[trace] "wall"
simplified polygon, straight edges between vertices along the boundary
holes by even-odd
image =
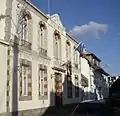
[[[31,53],[30,51],[25,51],[23,50],[19,51],[18,58],[24,58],[32,62],[32,100],[28,101],[19,101],[19,85],[18,88],[18,101],[17,106],[18,104],[18,109],[19,111],[24,110],[35,109],[39,108],[48,107],[50,103],[50,91],[48,94],[48,99],[44,100],[39,100],[38,97],[38,64],[42,64],[47,65],[48,71],[48,82],[51,83],[50,74],[50,58],[48,57],[44,58],[44,57],[39,55],[37,45],[38,44],[37,42],[38,32],[37,34],[38,27],[38,23],[42,20],[46,22],[46,18],[45,20],[43,20],[45,17],[39,13],[29,5],[28,4],[24,4],[28,7],[25,8],[29,9],[30,12],[32,17],[33,23],[33,32],[32,49]],[[17,24],[17,20],[16,18],[17,12],[17,8],[18,4],[23,4],[23,1],[15,0],[13,2],[13,4],[12,15],[14,23]],[[11,51],[11,81],[10,85],[12,85],[12,81],[13,81],[12,77],[13,71],[13,58],[14,56],[12,48]],[[14,40],[14,36],[16,33],[16,29],[14,24],[12,22],[12,26],[11,33],[14,35],[11,35],[11,39]],[[12,86],[10,86],[10,111],[12,111],[12,91]],[[48,91],[52,90],[51,89],[48,84]],[[19,68],[18,70],[18,81],[19,79]],[[19,62],[18,65],[19,67]],[[49,53],[48,54],[49,56]]]
[[[85,88],[86,93],[87,92],[90,92],[90,68],[88,62],[85,58],[81,58],[81,72],[88,80],[88,87]]]
[[[7,46],[6,46],[2,44],[0,44],[0,56],[1,54],[0,61],[0,113],[2,113],[6,112],[6,95],[7,85],[6,87],[7,83],[6,85],[7,81]]]
[[[1,19],[0,22],[0,33],[1,31],[0,35],[0,39],[4,40],[5,30],[4,31],[5,27],[5,19]],[[6,1],[8,0],[1,0],[0,3],[0,16],[1,14],[5,15],[6,5]]]
[[[53,92],[54,92],[54,84],[55,86],[54,80],[54,76],[52,79],[51,77],[55,72],[56,71],[52,69],[53,63],[53,46],[54,32],[56,28],[60,33],[61,38],[61,42],[62,48],[61,46],[62,55],[62,59],[63,63],[66,63],[67,59],[66,58],[66,40],[68,40],[70,42],[71,46],[71,56],[72,66],[73,64],[73,49],[74,47],[77,43],[71,38],[67,36],[65,30],[62,26],[61,22],[58,15],[58,19],[57,22],[55,22],[50,19],[49,20],[38,11],[37,10],[26,3],[25,5],[26,7],[30,12],[32,17],[33,23],[33,30],[32,51],[30,52],[20,51],[19,54],[19,58],[24,58],[30,60],[32,63],[32,97],[33,95],[32,100],[28,101],[18,101],[18,109],[20,110],[24,110],[40,108],[45,107],[52,105],[54,105],[54,96],[51,98],[50,93]],[[38,100],[38,64],[40,64],[40,63],[44,64],[48,66],[48,83],[49,81],[48,87],[48,91],[49,91],[48,95],[49,95],[47,100]],[[37,46],[38,42],[37,40],[38,36],[38,31],[37,33],[38,28],[38,24],[41,20],[44,21],[47,27],[48,32],[47,36],[48,42],[48,57],[44,58],[44,57],[39,55]],[[66,90],[63,89],[64,94],[63,95],[63,104],[66,104],[79,102],[81,98],[76,99],[74,95],[75,89],[75,85],[74,78],[75,74],[79,75],[79,83],[80,81],[81,75],[80,70],[80,66],[79,69],[75,71],[74,70],[72,74],[73,92],[73,97],[72,99],[68,99],[66,93],[67,93]],[[88,81],[90,84],[89,79],[89,66],[87,60],[81,58],[81,70],[83,74],[87,79],[88,77]],[[13,0],[13,4],[12,15],[14,23],[17,24],[16,21],[17,9],[18,3],[23,4],[23,1],[17,0]],[[12,32],[11,38],[13,41],[16,30],[15,26],[12,22],[11,34]],[[11,83],[10,85],[12,85],[12,81],[13,57],[13,51],[11,51]],[[12,86],[10,88],[11,97],[10,98],[10,111],[12,111]],[[62,75],[62,81],[64,84],[65,78],[65,73],[61,73]],[[88,92],[90,88],[89,87],[85,89]],[[50,100],[50,99],[52,99],[53,103],[51,105]],[[81,87],[80,83],[79,85],[79,89]],[[19,71],[18,73],[18,79],[19,77]],[[18,86],[18,90],[19,92],[19,88]],[[18,95],[19,97],[19,94]]]

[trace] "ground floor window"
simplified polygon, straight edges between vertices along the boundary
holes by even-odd
[[[79,84],[78,75],[75,75],[75,96],[76,98],[79,97]]]
[[[32,98],[32,71],[31,66],[32,68],[32,63],[29,61],[25,59],[21,59],[20,62],[20,70],[21,68],[20,72],[19,85],[20,99],[21,100],[29,100],[27,99],[31,100]]]
[[[39,72],[38,70],[39,76],[39,83],[38,81],[39,87],[39,98],[47,98],[48,94],[48,85],[47,72],[47,66],[40,64],[39,67]]]

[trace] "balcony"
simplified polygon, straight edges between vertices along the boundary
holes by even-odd
[[[32,44],[29,42],[25,40],[21,40],[21,46],[25,48],[26,49],[31,50],[31,48]]]
[[[74,63],[74,66],[77,70],[78,68],[78,64],[76,63]]]
[[[43,49],[44,48],[39,48],[39,54],[43,56],[47,56],[47,50]]]
[[[65,72],[66,69],[64,63],[60,58],[55,58],[54,56],[53,61],[53,69],[56,70],[60,71]]]

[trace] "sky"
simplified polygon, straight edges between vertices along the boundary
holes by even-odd
[[[120,61],[119,63],[120,51],[119,53],[120,48],[119,43],[120,45],[120,12],[119,14],[120,8],[120,0],[49,0],[50,6],[50,14],[59,14],[61,20],[66,29],[67,33],[68,32],[78,40],[84,42],[88,50],[94,53],[102,60],[101,64],[104,69],[112,75],[119,75],[120,73]],[[36,6],[42,11],[46,14],[48,13],[48,0],[32,0],[32,3]]]

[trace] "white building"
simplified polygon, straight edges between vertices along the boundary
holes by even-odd
[[[82,99],[83,101],[85,96],[85,98],[90,99],[88,94],[91,90],[90,71],[90,67],[87,59],[79,58],[79,53],[75,49],[78,42],[66,32],[64,26],[63,26],[59,16],[57,14],[50,16],[48,16],[43,13],[31,3],[27,1],[23,0],[5,0],[0,2],[0,10],[1,14],[5,15],[7,17],[3,17],[0,21],[1,30],[0,37],[0,45],[1,61],[0,73],[1,71],[0,90],[1,103],[0,106],[0,114],[4,115],[11,112],[18,111],[19,116],[34,115],[40,115],[44,113],[48,106],[56,106],[80,102]]]
[[[89,64],[90,71],[89,69],[90,73],[90,91],[92,94],[90,96],[91,99],[96,99],[100,100],[98,99],[108,98],[108,94],[109,90],[108,87],[109,89],[108,80],[109,74],[104,71],[100,66],[100,64],[101,60],[94,54],[92,53],[88,53],[87,55],[87,59]]]

